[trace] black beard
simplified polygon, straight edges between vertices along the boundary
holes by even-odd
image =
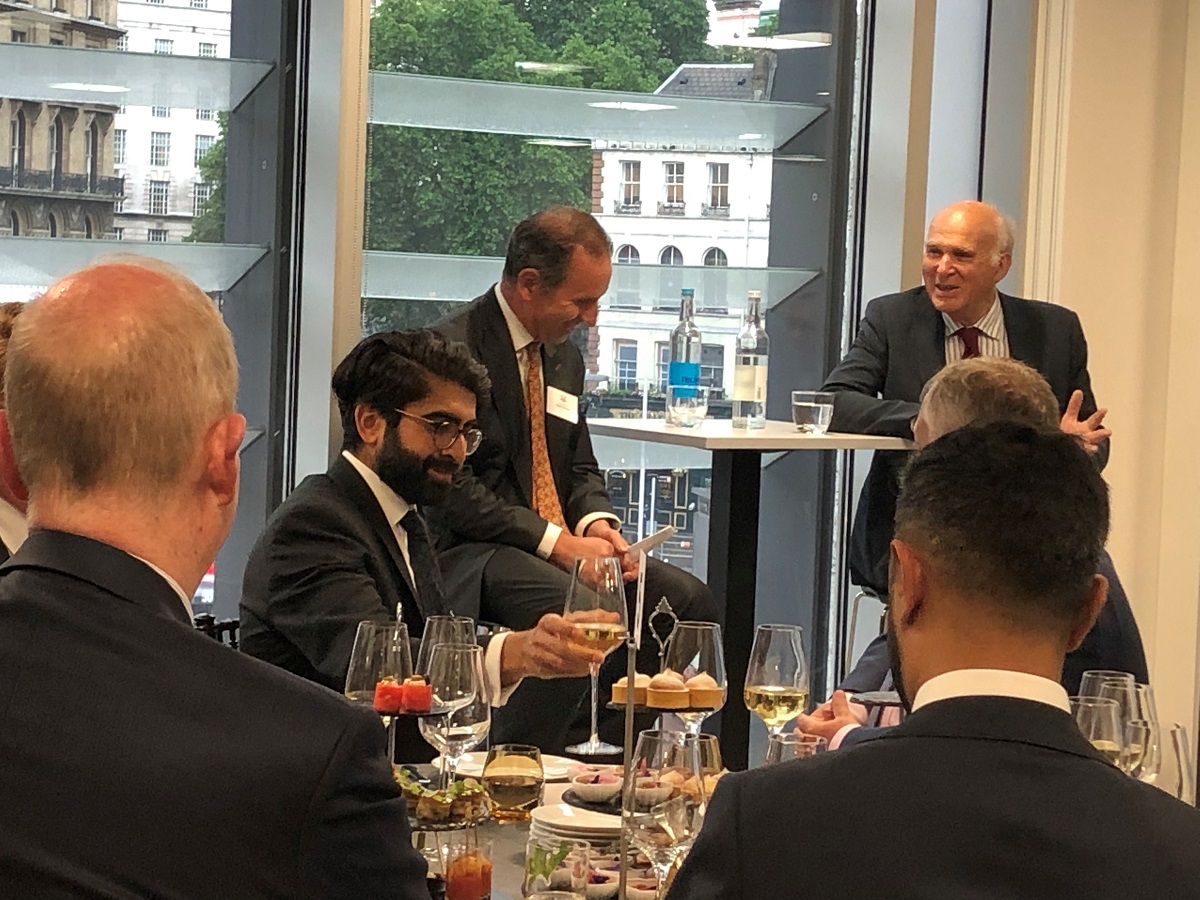
[[[893,686],[899,696],[906,712],[912,712],[912,704],[905,687],[898,638],[897,640],[891,608],[889,605],[886,638],[889,654]]]
[[[436,471],[454,474],[459,468],[451,459],[434,456],[424,458],[400,446],[397,428],[388,428],[376,459],[375,470],[380,479],[399,496],[411,504],[423,506],[440,503],[449,494],[451,483],[433,480],[428,473]]]

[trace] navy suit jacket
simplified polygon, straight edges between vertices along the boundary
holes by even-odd
[[[668,900],[741,900],[745,898],[840,900],[886,897],[890,900],[1035,900],[1197,897],[1200,893],[1200,811],[1121,773],[1092,749],[1067,713],[1035,701],[992,697],[965,697],[928,704],[882,738],[842,751],[725,776],[717,786],[700,833],[668,895]]]
[[[384,755],[385,735],[377,716],[330,692],[213,641],[193,628],[177,593],[146,564],[106,544],[63,532],[35,531],[0,572],[0,893],[7,897],[70,898],[325,898],[341,896],[428,899],[424,860],[411,848],[406,808]]]
[[[836,393],[831,430],[912,439],[911,421],[917,414],[922,388],[945,364],[945,325],[941,314],[933,306],[924,286],[870,301],[851,350],[827,378],[823,389]],[[999,294],[1011,356],[1038,370],[1046,379],[1064,411],[1074,389],[1084,394],[1080,417],[1091,415],[1097,408],[1088,373],[1086,341],[1077,314],[1063,307]],[[893,532],[899,473],[909,455],[903,451],[876,451],[860,498],[853,525],[849,554],[852,582],[886,595],[888,551]],[[1106,462],[1110,446],[1104,441],[1097,460],[1102,468]]]

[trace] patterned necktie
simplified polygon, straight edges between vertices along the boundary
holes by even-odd
[[[420,610],[425,616],[443,614],[447,612],[444,590],[436,557],[425,522],[416,509],[412,508],[400,521],[400,525],[408,535],[408,554],[417,593]]]
[[[551,467],[546,436],[544,398],[540,344],[535,341],[525,347],[528,368],[525,387],[526,405],[529,414],[532,457],[533,510],[545,520],[565,529],[566,525]]]
[[[961,339],[964,349],[961,359],[968,359],[977,358],[981,356],[979,345],[979,337],[983,334],[982,330],[974,326],[967,326],[960,329],[954,333]]]

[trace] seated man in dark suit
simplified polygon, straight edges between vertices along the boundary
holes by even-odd
[[[1059,427],[1058,404],[1046,381],[1034,370],[1015,360],[999,358],[978,358],[954,362],[942,369],[927,383],[914,427],[916,445],[921,448],[946,433],[962,426],[1010,422],[1053,431]],[[1108,583],[1107,600],[1095,624],[1079,646],[1067,652],[1061,681],[1068,694],[1078,693],[1082,672],[1095,668],[1130,672],[1141,683],[1148,682],[1148,669],[1141,637],[1131,608],[1107,551],[1101,553],[1098,572]],[[851,730],[868,721],[866,710],[849,702],[842,692],[888,689],[892,662],[885,636],[873,642],[834,696],[810,715],[799,717],[798,726],[801,731],[826,737],[832,748],[876,736],[877,729]]]
[[[520,223],[511,235],[501,282],[442,323],[439,329],[454,340],[463,341],[487,368],[493,384],[491,402],[480,406],[479,417],[485,440],[468,462],[435,519],[441,537],[443,569],[451,595],[478,598],[482,617],[515,628],[527,628],[547,613],[562,610],[575,557],[623,555],[627,548],[592,450],[585,409],[578,403],[585,383],[582,353],[567,339],[578,325],[595,325],[600,297],[606,292],[612,272],[610,240],[590,213],[558,206],[538,213]],[[587,690],[586,682],[532,682],[525,683],[495,721],[499,740],[524,734],[545,749],[561,749],[567,741],[565,722],[544,712],[576,709]],[[651,558],[646,574],[647,610],[664,595],[680,619],[716,621],[716,609],[707,587],[688,573]],[[652,640],[644,640],[640,672],[658,672],[657,648]],[[613,714],[601,725],[603,739],[620,744],[620,715]],[[632,599],[636,560],[623,560]],[[617,678],[615,665],[606,667],[606,676]]]
[[[3,475],[12,489],[28,488],[31,535],[0,571],[0,772],[0,878],[6,898],[192,898],[428,898],[425,862],[410,846],[406,807],[384,754],[384,733],[378,718],[327,691],[215,642],[191,627],[190,598],[234,522],[245,419],[234,411],[238,370],[232,340],[213,302],[181,274],[135,258],[98,265],[59,281],[21,315],[8,348],[7,411],[0,423]]]
[[[488,374],[466,349],[431,331],[374,334],[360,342],[338,366],[331,380],[343,426],[343,449],[326,473],[307,476],[272,515],[250,554],[245,572],[239,619],[242,651],[342,692],[358,623],[365,620],[395,621],[398,609],[413,641],[419,640],[427,616],[462,612],[455,595],[444,592],[433,547],[420,510],[444,499],[457,472],[483,439],[476,420],[477,406],[488,401]],[[484,661],[496,705],[502,704],[522,678],[585,674],[603,656],[572,641],[576,629],[558,615],[545,615],[526,631],[501,633],[488,642]],[[415,719],[401,719],[396,754],[402,760],[427,759],[431,748],[418,736]]]
[[[1106,586],[1096,572],[1109,525],[1107,488],[1086,452],[1069,436],[1007,423],[954,430],[914,456],[904,478],[891,548],[890,632],[897,664],[897,687],[913,712],[886,736],[841,751],[726,776],[713,793],[701,832],[670,891],[669,900],[759,897],[831,900],[892,897],[1124,900],[1129,897],[1193,897],[1200,893],[1200,811],[1122,773],[1084,740],[1070,713],[1067,694],[1058,681],[1065,653],[1086,635],[1103,604]],[[803,869],[788,864],[802,847]]]

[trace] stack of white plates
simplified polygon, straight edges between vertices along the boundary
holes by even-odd
[[[603,853],[614,852],[620,837],[621,820],[619,816],[585,810],[563,803],[551,803],[533,809],[530,827],[530,834],[537,837],[589,841],[595,850]]]
[[[541,757],[545,780],[549,782],[558,781],[567,781],[572,767],[579,764],[575,761],[567,758],[546,754]],[[457,776],[481,779],[487,756],[487,751],[466,753],[462,756],[456,769]],[[434,765],[441,769],[444,759],[440,757],[434,761]]]

